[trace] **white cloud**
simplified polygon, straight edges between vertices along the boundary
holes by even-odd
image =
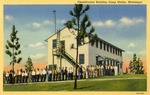
[[[98,22],[93,22],[92,25],[96,26],[100,26],[99,27],[104,25],[105,24],[101,21],[96,21]]]
[[[100,27],[105,27],[103,26],[107,27],[111,27],[118,26],[116,27],[125,26],[133,25],[144,22],[144,19],[142,18],[132,18],[126,17],[122,17],[121,19],[114,21],[110,19],[103,21],[96,21],[92,23],[92,25]]]
[[[132,55],[134,53],[130,51],[127,51],[126,54],[128,55]]]
[[[138,53],[138,54],[144,56],[146,53],[146,51],[144,50],[139,52]]]
[[[135,47],[135,45],[132,41],[128,46],[129,47]]]
[[[45,48],[44,44],[40,42],[39,42],[35,44],[29,44],[28,47],[35,48]]]
[[[32,25],[33,27],[38,28],[42,25],[36,22],[33,22]]]
[[[144,22],[144,19],[142,18],[134,18],[122,17],[119,21],[121,25],[133,25],[139,23]]]
[[[105,25],[108,26],[114,26],[115,24],[116,23],[111,20],[107,20],[106,22],[105,20]]]
[[[40,28],[41,26],[41,24],[36,22],[31,22],[33,23],[26,24],[26,26],[33,29]]]
[[[99,27],[103,26],[110,27],[115,26],[116,23],[114,21],[110,20],[106,20],[105,22],[99,21],[98,21],[91,23],[95,26],[99,26]]]
[[[66,20],[62,19],[63,20],[57,20],[57,23],[66,23]]]
[[[10,15],[6,15],[5,18],[6,20],[10,21],[14,20],[14,17]]]
[[[45,57],[47,55],[40,53],[35,55],[30,55],[31,58],[35,60],[41,59]]]
[[[42,23],[45,25],[48,25],[53,23],[48,20],[46,20]]]

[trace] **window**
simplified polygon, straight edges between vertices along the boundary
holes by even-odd
[[[115,61],[113,59],[112,63],[113,61],[113,66],[115,66]]]
[[[98,62],[98,56],[96,56],[96,65],[100,64]]]
[[[91,42],[91,46],[94,46],[94,43]]]
[[[118,57],[120,52],[118,49]]]
[[[107,52],[109,52],[109,45],[107,45]]]
[[[113,48],[113,55],[115,52],[115,48]]]
[[[116,54],[117,56],[117,51],[118,51],[116,48]]]
[[[100,49],[102,49],[102,41],[100,41]]]
[[[84,64],[84,54],[79,54],[79,64]]]
[[[122,68],[122,64],[120,64],[120,68]]]
[[[106,50],[106,46],[104,42],[104,52]]]
[[[47,67],[46,65],[46,69],[50,70],[51,69],[52,71],[52,65],[48,65]],[[56,70],[57,66],[58,65],[54,65],[53,69],[54,67]]]
[[[65,46],[65,41],[61,41],[61,45]]]
[[[57,44],[57,40],[55,40],[57,39],[53,40],[53,48],[56,48]]]
[[[98,49],[98,38],[96,41],[96,46]]]
[[[110,53],[112,53],[112,46],[110,46]]]
[[[107,65],[109,65],[109,60],[107,60]]]
[[[120,55],[122,58],[122,51],[120,51]]]

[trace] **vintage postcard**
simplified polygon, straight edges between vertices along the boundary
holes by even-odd
[[[13,94],[54,94],[59,95],[63,94],[67,95],[74,94],[82,94],[89,95],[93,94],[126,95],[126,94],[133,95],[149,95],[149,71],[150,67],[148,59],[149,59],[149,47],[150,49],[149,40],[149,30],[150,22],[149,17],[150,5],[150,1],[142,0],[76,0],[72,1],[66,0],[62,0],[50,1],[46,0],[42,1],[38,0],[28,0],[24,1],[12,0],[1,0],[0,6],[1,22],[1,44],[0,51],[2,55],[0,68],[1,68],[1,88],[0,94],[4,95]]]

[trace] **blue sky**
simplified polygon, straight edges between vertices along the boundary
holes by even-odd
[[[12,30],[12,25],[15,25],[17,30],[19,31],[17,36],[20,38],[20,41],[22,53],[21,55],[23,58],[22,64],[26,62],[28,56],[30,56],[33,60],[33,62],[47,61],[47,44],[44,40],[53,34],[53,10],[56,10],[57,27],[56,25],[57,30],[64,28],[64,23],[72,18],[69,14],[69,10],[73,9],[74,5],[4,5],[4,44],[6,43]],[[126,51],[123,54],[124,59],[131,59],[133,54],[133,53],[137,53],[138,57],[144,58],[145,60],[146,56],[146,5],[90,5],[90,8],[88,12],[85,12],[88,14],[93,26],[95,27],[95,31],[99,36],[101,38],[121,48]],[[5,53],[4,55],[4,61],[5,65],[9,64],[10,58]]]

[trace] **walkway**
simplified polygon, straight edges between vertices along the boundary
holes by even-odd
[[[148,79],[146,78],[115,78],[113,79],[85,79],[77,80],[78,82],[87,81],[102,81],[115,80],[125,80],[138,79]],[[48,83],[56,83],[69,82],[74,82],[74,80],[68,80],[66,81],[58,81],[44,82],[39,82],[25,83],[15,83],[14,85],[22,85],[31,84],[35,84]],[[6,85],[11,85],[13,84],[3,84]]]

